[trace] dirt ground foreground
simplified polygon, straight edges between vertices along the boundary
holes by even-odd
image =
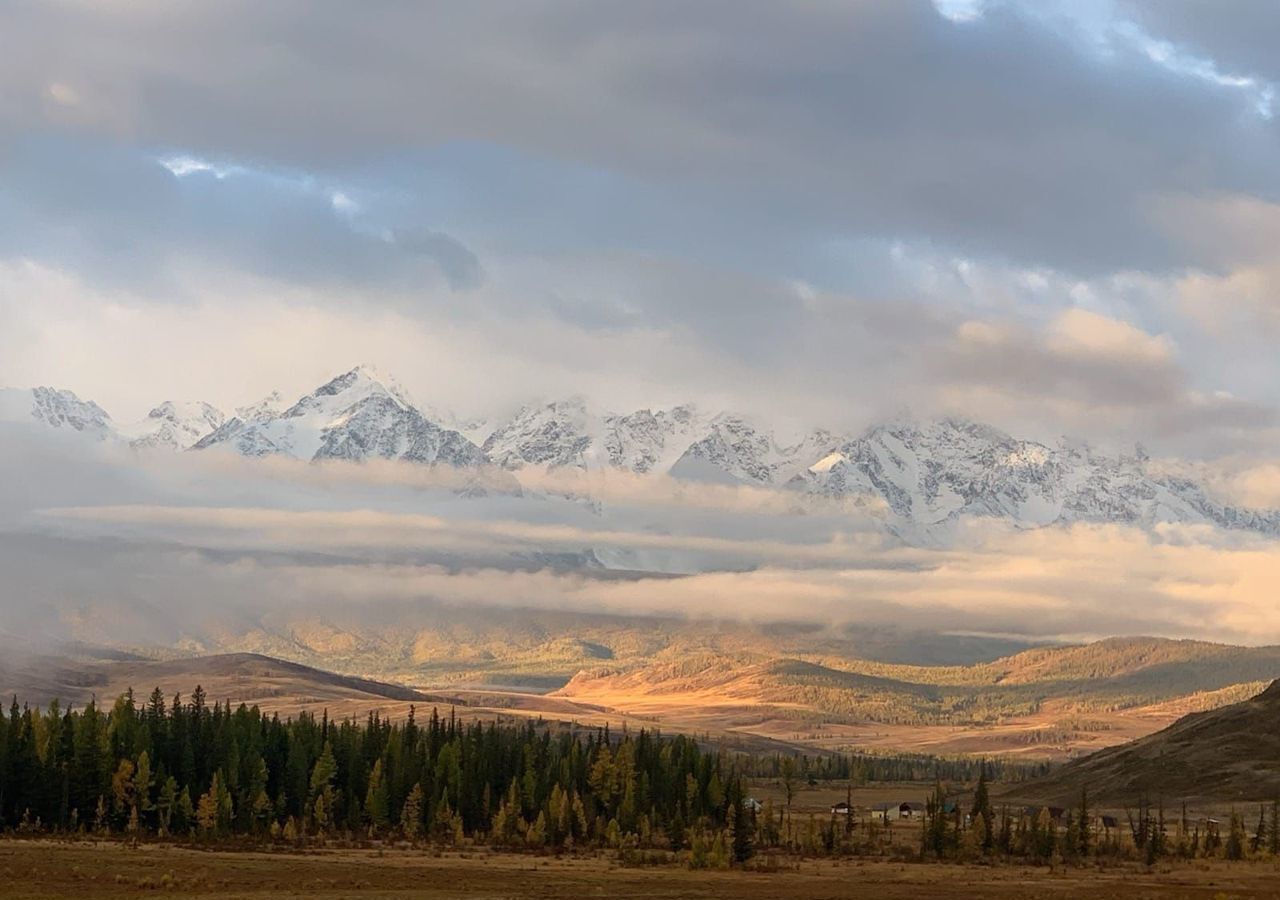
[[[843,897],[918,898],[1088,897],[1093,898],[1201,897],[1206,898],[1280,897],[1280,869],[1271,864],[1232,864],[1167,866],[1150,873],[1136,867],[1099,870],[968,866],[877,861],[806,862],[795,872],[694,872],[678,867],[627,868],[608,858],[559,858],[476,852],[436,856],[428,852],[405,850],[340,850],[303,853],[214,851],[154,845],[131,849],[125,845],[9,840],[0,842],[0,897],[27,900],[50,898],[134,898],[163,896],[223,898],[307,897],[316,900],[361,897],[394,898],[718,898],[796,898],[800,900],[832,900]]]

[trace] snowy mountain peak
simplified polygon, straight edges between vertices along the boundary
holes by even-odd
[[[487,457],[496,464],[509,469],[518,469],[528,465],[555,467],[587,467],[596,461],[592,450],[603,430],[603,417],[590,412],[584,398],[575,396],[561,400],[528,405],[521,409],[513,419],[493,432],[485,441],[482,448]]]
[[[699,429],[700,434],[671,469],[673,475],[693,479],[764,485],[782,485],[834,451],[840,439],[824,429],[812,431],[794,444],[781,443],[774,432],[765,425],[736,413],[722,413],[713,417]]]
[[[287,417],[302,415],[317,409],[332,409],[344,404],[349,406],[374,397],[387,398],[404,411],[413,407],[406,392],[393,381],[380,375],[372,366],[360,365],[320,386],[311,394],[301,399],[282,415]]]
[[[278,390],[272,392],[262,399],[253,404],[239,407],[235,410],[235,417],[246,422],[251,422],[276,416],[287,407],[282,394]]]
[[[136,448],[163,447],[173,449],[187,449],[222,425],[225,418],[220,410],[203,401],[190,401],[184,402],[166,401],[151,410],[145,420],[123,431],[131,445]]]
[[[477,445],[481,445],[493,429],[490,420],[485,416],[462,417],[447,409],[431,405],[414,404],[426,419],[445,429],[458,432]]]
[[[641,474],[654,473],[669,473],[705,425],[705,419],[693,405],[686,404],[669,408],[643,409],[624,416],[610,416],[605,421],[604,449],[609,465]]]
[[[93,401],[82,400],[71,391],[38,386],[32,390],[34,404],[33,415],[39,420],[56,427],[68,427],[78,431],[94,433],[104,437],[112,430],[111,417]]]
[[[404,390],[369,366],[359,366],[328,381],[280,413],[260,403],[250,411],[253,417],[235,417],[193,445],[193,449],[227,448],[246,456],[286,455],[309,460],[335,459],[360,460],[373,458],[398,459],[472,467],[484,461],[480,449],[462,435],[428,420],[413,406]]]
[[[172,421],[185,418],[199,417],[209,420],[212,427],[216,427],[224,418],[221,412],[211,405],[202,401],[189,401],[183,402],[165,401],[148,412],[148,419],[162,419]]]
[[[73,391],[44,387],[29,389],[7,389],[0,392],[0,420],[28,423],[34,422],[55,428],[79,432],[100,440],[114,436],[115,430],[111,418],[102,408],[92,401],[81,400]]]

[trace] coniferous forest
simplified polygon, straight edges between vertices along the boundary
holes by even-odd
[[[646,732],[611,736],[607,729],[580,735],[537,725],[463,724],[434,710],[426,721],[391,722],[372,714],[364,722],[334,721],[305,714],[289,719],[265,716],[255,707],[208,704],[202,691],[168,701],[158,688],[141,707],[129,692],[106,713],[92,703],[80,710],[62,710],[55,701],[44,712],[12,704],[7,719],[0,718],[0,829],[83,831],[214,837],[237,835],[284,838],[347,833],[456,841],[482,834],[489,842],[541,846],[684,842],[691,831],[705,830],[712,841],[726,832],[740,836],[731,851],[741,859],[750,853],[742,776],[727,755],[703,751],[693,739]]]
[[[679,851],[693,868],[746,862],[761,848],[815,855],[911,853],[921,858],[1010,858],[1039,861],[1092,858],[1247,857],[1280,855],[1280,803],[1259,809],[1256,828],[1234,813],[1224,829],[1144,803],[1122,823],[1096,815],[1085,790],[1073,810],[996,808],[987,790],[990,773],[1012,780],[1037,773],[1038,766],[920,757],[750,755],[709,749],[691,737],[554,728],[543,723],[459,722],[453,714],[394,722],[372,713],[363,721],[265,716],[255,707],[211,704],[198,687],[188,701],[155,690],[142,706],[127,692],[106,713],[93,703],[79,710],[12,705],[0,722],[0,833],[74,833],[179,839],[302,842],[333,838],[386,839],[533,849],[610,848],[626,852]],[[918,840],[894,840],[892,829],[848,816],[792,816],[789,799],[801,781],[854,784],[936,778],[936,787],[920,818]],[[762,779],[784,786],[785,807],[749,798],[748,781]],[[943,789],[943,778],[977,784],[963,804]]]

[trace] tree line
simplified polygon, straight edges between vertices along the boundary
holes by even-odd
[[[696,840],[740,860],[750,855],[750,829],[741,772],[729,754],[707,751],[692,739],[643,731],[612,736],[607,727],[584,735],[536,724],[463,723],[433,709],[427,722],[419,722],[412,707],[406,721],[396,723],[372,713],[364,722],[304,714],[284,719],[244,705],[211,704],[199,687],[187,701],[155,691],[139,706],[130,690],[105,712],[93,702],[76,711],[53,702],[44,711],[12,703],[8,717],[0,716],[0,829],[218,837],[241,835],[294,840],[339,833],[459,842],[472,838],[524,846],[684,845]]]
[[[204,839],[303,842],[339,836],[530,848],[610,848],[632,854],[679,854],[693,867],[722,867],[745,861],[760,852],[808,855],[913,855],[944,859],[1007,858],[1043,862],[1108,857],[1127,858],[1280,856],[1280,803],[1259,809],[1255,826],[1234,812],[1227,824],[1167,815],[1162,806],[1143,802],[1121,820],[1096,816],[1085,789],[1072,810],[994,808],[987,777],[998,772],[1015,779],[1028,774],[1018,765],[915,756],[731,754],[685,736],[555,728],[539,723],[460,722],[451,712],[419,722],[413,707],[402,723],[371,714],[363,721],[305,714],[283,719],[242,704],[212,703],[198,687],[189,700],[154,691],[143,705],[129,691],[104,712],[96,703],[65,711],[56,701],[43,710],[13,703],[0,720],[0,831],[112,834]],[[850,807],[855,785],[874,780],[918,780],[925,768],[938,780],[921,818],[918,847],[903,841],[904,829],[851,814],[795,814],[792,801],[804,781],[845,782]],[[759,803],[748,796],[747,779],[777,781],[784,800]],[[971,785],[976,774],[976,789],[962,794],[945,789],[946,777]]]
[[[1209,859],[1280,858],[1280,800],[1258,806],[1256,824],[1250,831],[1243,813],[1233,809],[1225,823],[1213,818],[1191,818],[1184,803],[1178,815],[1167,815],[1163,804],[1142,797],[1135,808],[1126,808],[1123,815],[1099,815],[1091,804],[1087,786],[1082,786],[1078,801],[1071,808],[1031,807],[996,809],[991,800],[985,771],[980,777],[969,804],[949,801],[942,783],[937,781],[921,822],[920,852],[925,857],[964,859],[1002,857],[1041,863],[1071,863],[1103,858],[1142,860],[1150,866],[1163,859]]]
[[[970,757],[947,757],[918,753],[880,753],[855,752],[815,755],[778,753],[754,756],[744,761],[745,773],[754,778],[774,778],[795,777],[805,781],[826,782],[852,782],[855,786],[879,782],[904,782],[940,780],[944,782],[973,782],[984,772],[989,779],[1006,783],[1025,781],[1048,773],[1052,767],[1046,762]]]

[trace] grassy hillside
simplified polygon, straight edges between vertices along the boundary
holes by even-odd
[[[1246,648],[1197,642],[1139,638],[1107,640],[1089,645],[1034,649],[987,663],[965,666],[926,667],[817,656],[773,658],[690,652],[625,668],[595,667],[580,674],[561,693],[576,696],[608,688],[609,693],[649,695],[718,689],[722,694],[804,706],[839,721],[861,721],[911,725],[991,725],[1008,718],[1041,715],[1048,710],[1065,721],[1162,704],[1210,707],[1243,698],[1280,675],[1280,647]]]
[[[478,610],[422,602],[380,612],[375,618],[354,611],[313,609],[266,614],[258,621],[224,620],[183,641],[178,650],[189,655],[249,652],[379,679],[442,686],[494,686],[549,690],[560,687],[581,670],[606,665],[623,670],[666,659],[712,654],[740,665],[786,657],[865,661],[867,665],[971,666],[1028,648],[1028,643],[999,638],[957,637],[889,629],[837,628],[782,624],[762,625],[687,619],[574,613],[532,609]],[[138,654],[172,653],[173,648],[131,647]]]
[[[1134,805],[1144,796],[1154,803],[1158,801],[1269,802],[1280,796],[1280,680],[1255,697],[1214,710],[1189,714],[1168,728],[1131,743],[1104,750],[1067,765],[1038,782],[1018,787],[1018,797],[1045,803],[1073,802],[1085,786],[1096,802],[1112,805]]]
[[[1119,638],[1081,645],[1028,647],[1006,640],[849,628],[731,623],[522,610],[494,613],[421,604],[370,620],[352,612],[271,617],[210,630],[176,648],[117,648],[116,659],[61,668],[56,662],[15,668],[11,654],[0,656],[0,690],[81,700],[133,685],[140,693],[161,682],[166,659],[188,668],[194,658],[219,654],[260,654],[321,671],[452,697],[465,695],[481,706],[574,717],[602,715],[660,723],[663,727],[737,734],[826,748],[986,754],[1014,752],[1064,759],[1152,732],[1190,711],[1217,708],[1255,693],[1280,674],[1280,647],[1251,648],[1151,638]],[[385,688],[371,691],[353,682],[338,688],[317,678],[255,673],[246,662],[236,676],[191,672],[189,689],[201,677],[241,696],[257,691],[322,704],[333,696],[394,698]]]
[[[342,701],[364,702],[371,707],[387,701],[448,702],[448,698],[431,696],[404,686],[325,671],[296,663],[248,653],[240,653],[162,660],[127,658],[94,659],[86,648],[80,656],[10,656],[0,671],[0,694],[20,696],[41,706],[56,698],[65,704],[82,705],[94,698],[107,704],[132,687],[140,704],[154,687],[160,686],[169,694],[177,690],[188,696],[199,684],[212,699],[276,707]]]

